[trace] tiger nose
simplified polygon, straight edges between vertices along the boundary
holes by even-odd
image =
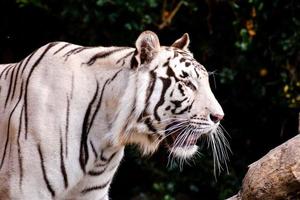
[[[221,121],[223,119],[224,115],[216,114],[210,114],[210,116],[209,116],[212,122],[213,121],[215,123],[217,123]]]

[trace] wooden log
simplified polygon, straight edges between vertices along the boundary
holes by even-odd
[[[247,173],[243,180],[242,186],[238,194],[234,196],[227,199],[228,200],[295,200],[300,199],[300,135],[298,135],[279,146],[275,148],[263,157],[257,161],[251,164]]]

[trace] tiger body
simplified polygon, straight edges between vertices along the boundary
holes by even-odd
[[[19,63],[0,65],[0,199],[100,199],[107,200],[110,184],[124,154],[124,145],[131,143],[138,144],[145,154],[155,151],[164,136],[162,130],[167,130],[163,119],[167,112],[180,117],[192,109],[193,97],[185,97],[189,91],[182,91],[183,83],[178,84],[175,80],[192,73],[199,78],[207,79],[207,73],[203,67],[198,65],[197,69],[191,68],[189,72],[177,71],[168,65],[172,62],[184,64],[183,59],[192,59],[191,55],[174,47],[160,47],[159,52],[154,58],[143,54],[153,47],[144,51],[137,40],[136,48],[124,47],[84,47],[63,42],[50,43],[40,48]],[[195,153],[195,146],[189,144],[187,148],[180,146],[172,151],[176,154],[185,158]],[[220,106],[207,89],[212,101],[216,106],[213,111],[223,114]],[[173,105],[167,104],[166,95],[173,98]],[[148,32],[144,34],[147,43],[153,36]],[[208,106],[203,104],[203,108],[199,107],[194,109],[203,109]],[[176,89],[171,88],[176,84]],[[145,65],[149,67],[140,67]]]

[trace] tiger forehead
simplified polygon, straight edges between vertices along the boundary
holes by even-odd
[[[172,68],[174,70],[175,74],[179,73],[187,75],[188,74],[193,77],[199,78],[208,76],[208,73],[204,66],[202,65],[194,59],[193,54],[188,51],[186,51],[179,49],[171,47],[167,47],[166,50],[172,52],[172,54],[168,59],[168,60],[164,65],[164,66],[168,66]]]

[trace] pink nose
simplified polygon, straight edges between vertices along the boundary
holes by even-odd
[[[210,119],[215,123],[217,123],[223,119],[224,115],[216,114],[210,114]]]

